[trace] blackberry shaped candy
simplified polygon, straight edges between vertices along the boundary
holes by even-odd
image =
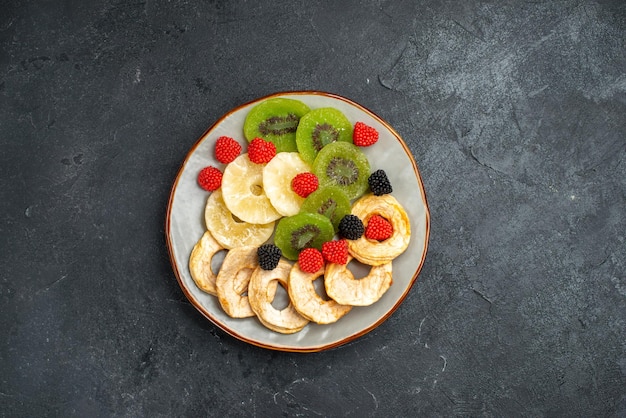
[[[371,190],[374,195],[379,196],[386,194],[391,194],[393,190],[385,171],[380,169],[371,174],[368,179],[368,183]]]
[[[264,244],[257,249],[257,253],[260,267],[264,270],[272,270],[276,268],[282,255],[282,251],[278,247],[273,244]]]
[[[362,221],[356,215],[348,214],[341,219],[338,226],[338,231],[339,235],[346,239],[355,240],[360,238],[363,234],[365,229]]]

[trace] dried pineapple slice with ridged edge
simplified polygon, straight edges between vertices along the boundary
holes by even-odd
[[[298,152],[283,152],[277,154],[263,169],[263,188],[273,207],[283,216],[291,216],[297,214],[299,211],[304,199],[293,191],[291,184],[293,178],[298,174],[311,171],[311,166],[303,160]]]
[[[223,199],[223,194],[221,190],[216,190],[209,197],[205,209],[205,220],[206,226],[216,240],[225,248],[230,249],[242,246],[257,246],[267,241],[273,233],[275,222],[271,222],[266,224],[252,224],[236,220],[226,206]]]
[[[276,220],[281,217],[280,213],[273,207],[263,188],[263,171],[264,165],[251,162],[247,153],[239,156],[225,168],[223,175],[221,187],[223,198],[227,208],[238,218],[245,222],[253,224],[267,224]]]

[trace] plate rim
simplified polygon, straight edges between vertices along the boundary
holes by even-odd
[[[226,333],[239,340],[258,347],[276,351],[308,353],[326,351],[349,343],[372,331],[388,319],[399,307],[404,301],[415,284],[424,264],[429,247],[430,229],[430,210],[422,177],[417,164],[408,146],[395,129],[390,126],[387,122],[370,109],[343,96],[333,93],[317,90],[297,90],[276,92],[241,104],[231,109],[220,117],[203,132],[187,152],[177,171],[174,181],[170,190],[166,212],[165,227],[165,238],[171,265],[180,288],[192,306],[214,325]],[[334,342],[299,347],[291,345],[279,345],[258,341],[237,332],[213,319],[210,313],[191,293],[185,284],[175,258],[172,238],[170,232],[172,222],[171,218],[175,192],[184,170],[191,157],[199,146],[213,129],[233,114],[248,106],[271,98],[289,96],[303,96],[305,95],[322,96],[340,100],[368,114],[384,126],[392,134],[402,147],[410,161],[417,180],[424,205],[425,219],[425,226],[424,249],[419,263],[405,290],[389,310],[371,325],[359,331]]]

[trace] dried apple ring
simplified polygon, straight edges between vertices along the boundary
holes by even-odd
[[[258,265],[258,259],[255,246],[244,246],[229,250],[223,261],[222,265],[216,279],[217,296],[221,306],[226,314],[234,318],[243,318],[255,316],[250,306],[247,294],[248,285],[253,271]]]
[[[410,223],[408,216],[401,204],[390,194],[379,196],[368,194],[356,201],[352,208],[352,213],[360,218],[365,226],[373,215],[379,215],[392,223],[393,233],[391,237],[383,241],[379,241],[366,238],[365,234],[356,240],[348,240],[349,253],[362,263],[374,266],[386,264],[404,252],[409,245],[411,232]]]
[[[307,273],[300,270],[298,263],[295,263],[290,272],[288,283],[288,293],[295,309],[303,316],[313,322],[320,324],[329,324],[335,322],[346,314],[351,310],[352,306],[342,305],[331,299],[325,300],[318,295],[313,284],[315,280],[324,274],[323,268],[314,273]]]
[[[350,255],[346,264],[339,264],[329,263],[326,267],[324,279],[326,293],[338,303],[343,305],[364,306],[368,306],[379,300],[392,284],[392,261],[378,266],[372,266],[368,274],[360,279],[356,279],[353,273],[348,269],[348,265],[353,258]]]
[[[189,268],[191,276],[197,286],[203,291],[212,295],[217,295],[216,282],[217,275],[213,271],[211,265],[212,260],[215,254],[224,249],[214,238],[209,231],[206,231],[201,238],[195,245],[191,253],[189,263]]]
[[[280,333],[289,334],[298,332],[308,324],[310,321],[298,313],[291,302],[284,309],[278,310],[272,305],[276,292],[277,284],[281,284],[286,289],[288,289],[288,278],[292,267],[290,263],[281,258],[276,268],[272,270],[267,270],[257,267],[252,274],[248,287],[248,299],[251,307],[263,325],[272,330]]]

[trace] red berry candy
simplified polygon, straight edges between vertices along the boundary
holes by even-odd
[[[298,174],[292,179],[291,186],[293,191],[301,197],[305,198],[317,189],[319,185],[318,179],[316,175],[310,172],[304,172]]]
[[[310,273],[314,273],[318,271],[323,268],[324,264],[324,259],[321,252],[314,248],[306,248],[301,251],[298,258],[298,262],[300,270],[304,272]]]
[[[370,146],[377,142],[379,137],[379,133],[374,127],[369,126],[362,122],[356,122],[353,132],[353,143],[358,146],[365,147]]]
[[[254,138],[248,146],[248,153],[249,159],[253,162],[257,164],[264,164],[269,162],[276,154],[276,148],[274,144],[261,138]]]
[[[389,238],[393,235],[393,227],[389,221],[379,215],[373,215],[369,220],[367,225],[365,229],[365,234],[366,238],[374,240],[383,241]]]
[[[346,240],[343,239],[339,240],[335,240],[326,242],[322,244],[322,254],[325,260],[330,263],[339,264],[346,264],[348,259],[348,244]]]
[[[214,191],[218,189],[221,185],[222,177],[222,172],[217,168],[212,166],[208,166],[201,170],[198,176],[198,185],[205,190],[210,191]]]
[[[216,140],[215,147],[215,155],[217,160],[222,163],[227,164],[233,161],[240,153],[242,149],[241,145],[231,137],[221,136]]]

